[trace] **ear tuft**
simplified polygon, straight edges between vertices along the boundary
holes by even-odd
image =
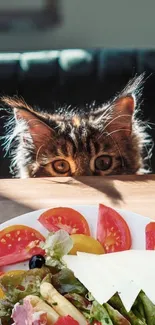
[[[11,97],[6,96],[8,97],[6,97],[4,96],[0,98],[0,101],[6,105],[7,106],[13,109],[17,108],[22,109],[33,110],[24,100],[23,98],[18,98],[17,96]]]

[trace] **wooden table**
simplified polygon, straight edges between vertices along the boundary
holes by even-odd
[[[112,207],[125,209],[145,215],[155,219],[155,175],[146,175],[144,176],[131,176],[109,177],[104,178],[100,177],[83,177],[75,179],[69,178],[23,179],[25,180],[20,179],[0,180],[0,223],[1,223],[11,218],[27,212],[42,208],[48,208],[54,205],[81,204],[90,204],[103,203]]]

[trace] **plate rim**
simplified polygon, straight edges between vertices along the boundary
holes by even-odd
[[[20,218],[25,217],[27,215],[32,215],[37,212],[41,214],[42,213],[50,209],[58,207],[67,207],[75,209],[75,207],[95,207],[99,206],[100,203],[91,205],[87,204],[73,204],[53,205],[51,207],[40,209],[35,210],[19,215],[8,220],[2,223],[0,223],[0,231],[5,227],[9,226],[7,225],[10,224],[11,226],[11,221]],[[121,211],[124,215],[124,213],[131,214],[136,216],[145,218],[145,219],[150,221],[155,222],[155,220],[151,219],[150,217],[146,216],[143,215],[129,210],[116,208],[112,208],[121,214]]]

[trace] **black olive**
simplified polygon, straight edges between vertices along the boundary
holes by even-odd
[[[42,268],[43,265],[45,265],[45,258],[41,255],[36,255],[32,256],[32,257],[29,262],[29,269],[40,268]]]

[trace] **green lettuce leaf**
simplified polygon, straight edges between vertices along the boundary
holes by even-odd
[[[63,256],[68,254],[70,250],[71,250],[73,246],[73,242],[71,238],[67,232],[63,230],[60,230],[54,233],[50,233],[47,237],[45,241],[40,243],[40,247],[45,250],[46,256],[46,265],[48,266],[55,267],[59,267],[60,269],[65,266],[62,260]]]
[[[87,290],[79,280],[75,277],[73,272],[70,270],[66,268],[64,268],[56,274],[52,276],[52,283],[57,290],[62,294],[69,293],[75,293],[80,294],[85,296],[85,295],[87,292]]]
[[[131,323],[122,315],[115,309],[107,303],[105,304],[104,305],[104,306],[106,309],[114,325],[131,325]]]
[[[22,274],[21,275],[15,274],[11,276],[6,274],[1,277],[0,282],[0,287],[3,291],[5,294],[5,298],[1,299],[0,300],[0,319],[2,323],[2,324],[6,324],[9,325],[11,321],[11,316],[12,310],[14,306],[17,302],[21,302],[27,295],[35,295],[40,296],[40,287],[41,283],[45,281],[47,282],[51,282],[51,275],[50,270],[46,267],[44,267],[40,269],[34,269],[26,271]]]
[[[14,305],[9,301],[6,299],[0,299],[0,321],[1,319],[6,317],[7,318],[10,314]]]
[[[90,313],[90,321],[89,319],[90,324],[94,322],[95,323],[94,321],[98,321],[103,325],[113,325],[113,323],[105,307],[99,304],[98,302],[94,301],[93,300],[92,307]]]
[[[7,300],[14,304],[16,303],[28,295],[32,294],[36,295],[40,295],[40,286],[42,282],[45,278],[47,280],[45,281],[50,281],[51,277],[50,272],[48,268],[43,268],[39,269],[34,269],[26,271],[25,270],[25,274],[9,276],[7,274],[0,278],[0,286],[2,290],[5,294]]]
[[[144,321],[146,321],[145,316],[145,314],[143,304],[141,300],[140,299],[139,294],[133,305],[132,309],[135,314],[136,316],[136,314],[139,315],[139,318]]]
[[[145,294],[144,292],[140,292],[138,299],[139,297],[139,299],[142,303],[143,307],[146,320],[146,324],[149,325],[155,325],[155,306]]]
[[[126,319],[128,319],[131,324],[134,325],[147,325],[147,323],[136,315],[134,313],[132,310],[129,312],[127,312],[119,296],[118,295],[117,293],[116,295],[115,295],[110,299],[108,303],[115,309],[119,311],[119,313],[123,315]]]

